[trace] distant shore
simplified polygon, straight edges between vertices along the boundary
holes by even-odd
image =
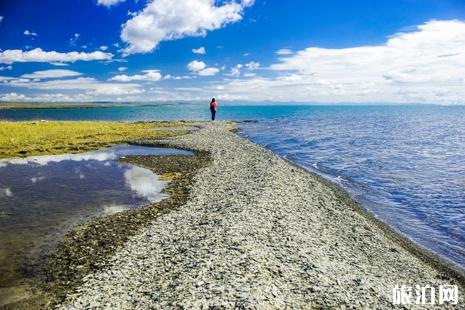
[[[197,171],[190,189],[189,198],[184,205],[163,215],[131,238],[97,271],[87,276],[75,294],[69,294],[62,308],[74,307],[78,309],[112,307],[129,308],[137,306],[146,307],[180,307],[195,308],[215,306],[232,307],[240,305],[247,307],[290,307],[294,308],[313,307],[369,306],[384,309],[392,309],[392,291],[395,285],[414,285],[427,283],[433,286],[457,284],[461,293],[465,287],[461,272],[420,250],[365,214],[345,193],[318,177],[289,163],[270,152],[250,142],[239,138],[218,122],[188,135],[169,138],[159,141],[147,141],[143,143],[196,150],[210,154],[211,163]],[[464,302],[461,294],[459,304]]]
[[[176,103],[112,103],[114,102],[108,103],[104,102],[100,103],[26,103],[16,103],[0,102],[0,110],[10,110],[33,109],[89,109],[112,108],[142,107],[157,107],[167,105],[174,104]]]

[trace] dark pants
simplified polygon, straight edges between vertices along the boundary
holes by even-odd
[[[215,119],[216,114],[216,110],[212,109],[210,109],[211,113],[211,118],[213,122]]]

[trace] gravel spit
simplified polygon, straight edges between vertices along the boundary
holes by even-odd
[[[296,167],[265,149],[239,137],[228,130],[227,126],[219,122],[208,125],[189,135],[170,138],[162,142],[168,146],[206,151],[211,154],[212,164],[199,170],[195,178],[188,203],[183,207],[163,215],[121,247],[103,270],[87,276],[82,286],[58,308],[65,309],[170,309],[174,308],[203,309],[209,308],[306,309],[392,309],[392,294],[395,285],[430,285],[459,284],[459,306],[443,306],[439,309],[452,309],[465,306],[463,298],[464,286],[442,269],[436,267],[408,250],[345,199],[333,188],[312,174]]]

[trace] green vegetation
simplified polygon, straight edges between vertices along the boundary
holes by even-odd
[[[80,153],[89,151],[118,144],[126,143],[132,140],[147,138],[156,138],[177,135],[186,133],[188,131],[182,130],[161,130],[165,127],[179,127],[188,125],[182,122],[154,122],[134,123],[112,122],[98,122],[94,121],[78,122],[39,121],[27,122],[18,122],[0,121],[0,158],[25,157],[35,155],[60,154],[71,153]]]

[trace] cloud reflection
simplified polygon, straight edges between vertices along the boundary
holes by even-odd
[[[6,188],[4,188],[0,189],[0,194],[1,196],[12,197],[13,195],[13,194],[10,188],[8,187]]]
[[[51,162],[55,163],[63,161],[87,161],[91,160],[102,161],[116,159],[117,155],[113,152],[97,151],[99,152],[92,152],[81,154],[74,154],[54,155],[38,156],[23,158],[6,159],[0,160],[0,168],[9,165],[21,165],[34,164],[44,166]]]
[[[159,180],[159,176],[147,169],[133,166],[129,169],[125,171],[124,175],[126,180],[126,184],[139,196],[145,198],[151,202],[157,202],[167,197],[167,194],[160,194],[161,190],[165,187],[168,182]]]

